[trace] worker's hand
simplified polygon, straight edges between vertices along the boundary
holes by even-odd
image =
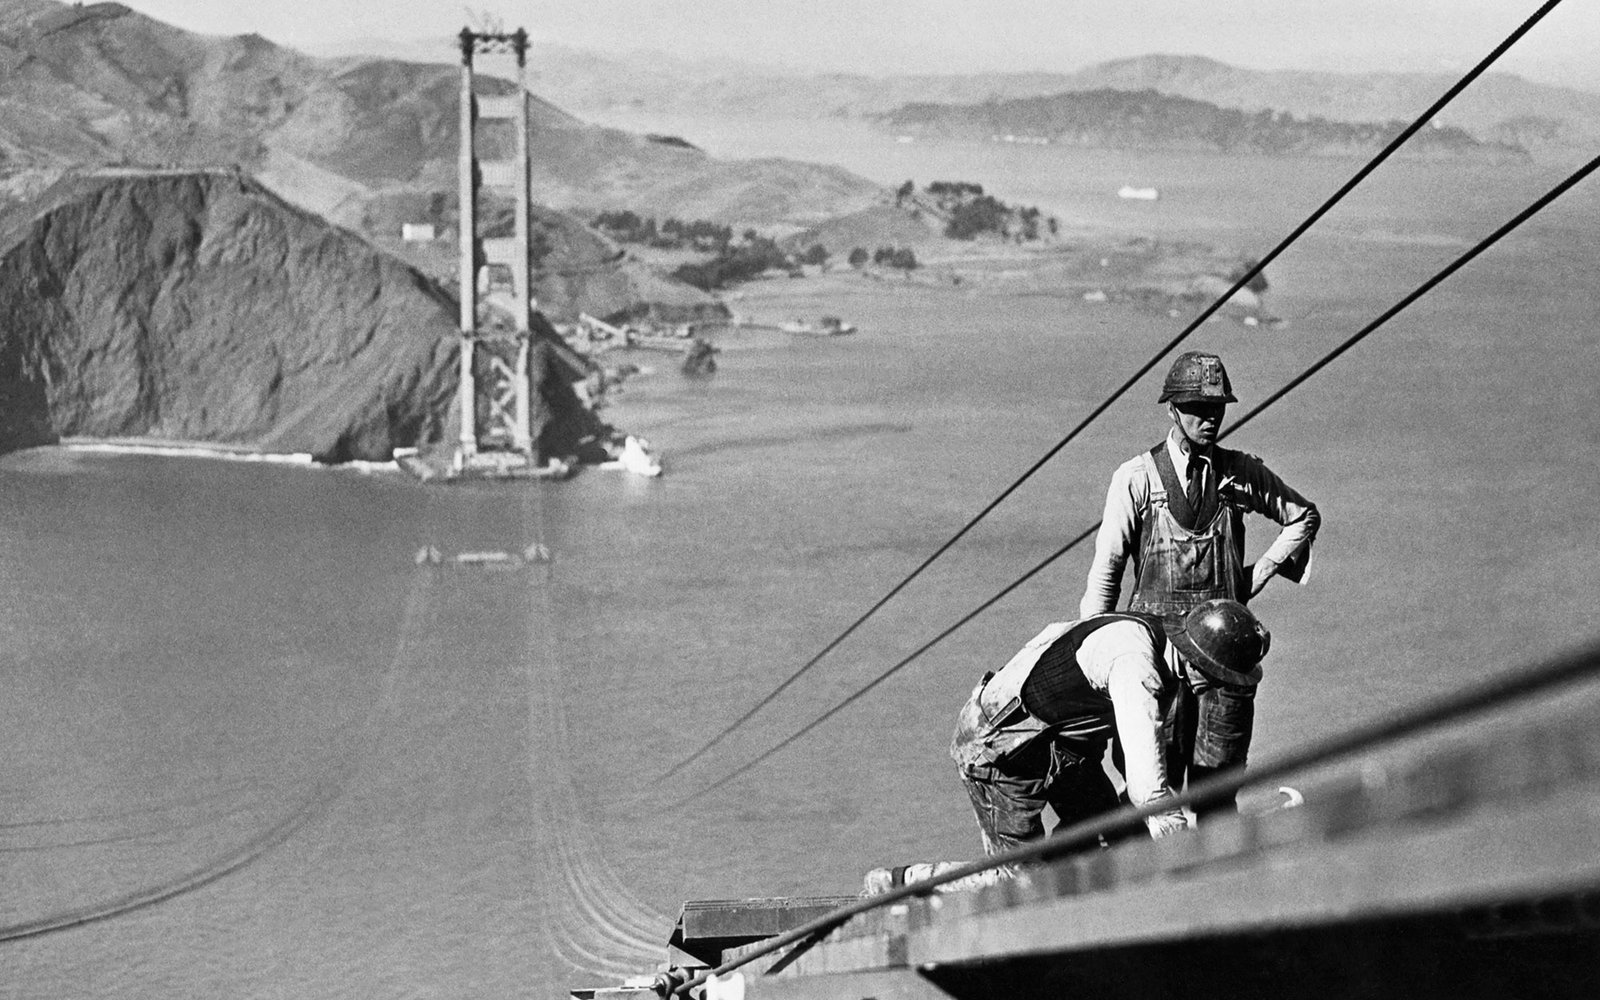
[[[1160,839],[1188,828],[1188,818],[1181,808],[1173,808],[1148,817],[1144,820],[1153,839]],[[1169,788],[1163,788],[1150,800],[1145,803],[1147,806],[1156,801],[1172,798],[1174,794]]]
[[[1181,810],[1174,810],[1145,818],[1145,822],[1152,838],[1160,839],[1185,830],[1189,827],[1187,818]]]
[[[1269,580],[1278,573],[1278,564],[1266,559],[1260,559],[1250,567],[1251,581],[1250,596],[1254,597],[1262,591]]]

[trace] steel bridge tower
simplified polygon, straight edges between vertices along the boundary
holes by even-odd
[[[526,78],[527,32],[477,32],[464,27],[459,35],[461,58],[459,125],[459,207],[460,357],[459,410],[461,428],[455,462],[460,469],[480,464],[532,466],[537,460],[532,432],[529,374],[531,297],[529,263],[529,200],[530,164]],[[514,195],[514,234],[508,238],[482,239],[479,230],[479,192],[486,188]],[[482,96],[474,93],[474,60],[477,56],[515,56],[516,90],[507,96]],[[513,301],[511,330],[481,328],[479,315],[480,295],[493,291],[508,270]],[[510,159],[480,160],[478,149],[480,123],[499,120],[512,124],[513,153]],[[491,461],[476,461],[482,444],[484,450],[499,449]],[[487,406],[482,420],[479,413],[480,392]]]

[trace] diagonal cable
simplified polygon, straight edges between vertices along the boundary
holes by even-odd
[[[1096,522],[994,595],[924,644],[797,731],[744,765],[730,772],[715,782],[680,800],[679,804],[689,802],[721,787],[758,765],[815,729],[834,715],[856,701],[1012,592],[1097,531],[1101,522]]]
[[[1497,242],[1600,167],[1600,157],[1595,157],[1564,180],[1404,297],[1394,305],[1226,428],[1219,436],[1221,441],[1289,393]],[[1030,579],[1093,534],[1102,522],[1096,522],[948,628],[795,732],[748,762],[714,782],[679,800],[678,804],[687,803],[721,787],[754,768],[812,731],[839,712],[862,697]]]
[[[711,750],[767,706],[879,611],[1065,447],[1199,327],[1404,144],[1414,134],[1432,121],[1434,117],[1562,0],[1549,0],[1431,105],[1277,245],[1240,276],[1231,287],[1206,308],[1024,472],[829,643],[748,709],[688,756],[677,762],[656,780],[669,779]]]
[[[1589,645],[1527,669],[1504,674],[1472,688],[1440,698],[1413,711],[1378,720],[1284,754],[1252,768],[1218,774],[1172,797],[1160,799],[1139,807],[1125,806],[1090,818],[1046,837],[952,868],[937,875],[861,899],[745,949],[731,950],[717,968],[704,970],[674,988],[669,995],[688,996],[693,989],[777,951],[820,937],[864,912],[898,905],[911,898],[929,896],[941,887],[999,866],[1054,861],[1095,845],[1099,839],[1138,830],[1149,816],[1170,808],[1225,801],[1247,785],[1262,785],[1500,707],[1600,675],[1600,642],[1591,641]]]

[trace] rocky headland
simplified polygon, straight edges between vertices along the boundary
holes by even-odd
[[[35,199],[0,214],[0,305],[7,319],[0,329],[0,451],[82,436],[221,443],[266,452],[306,452],[324,461],[387,460],[395,449],[452,440],[458,357],[457,303],[447,291],[405,264],[232,171],[120,171],[70,174]],[[584,374],[547,341],[534,352],[534,377],[541,395],[539,441],[547,454],[569,452],[596,424],[570,389]]]

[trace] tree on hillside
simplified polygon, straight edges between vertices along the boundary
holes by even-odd
[[[542,265],[546,257],[556,249],[544,228],[540,227],[534,230],[530,235],[528,252],[529,265],[536,268]]]
[[[1041,212],[1037,207],[1028,206],[1022,209],[1020,215],[1022,226],[1021,238],[1027,240],[1036,240],[1039,234],[1038,229]]]
[[[802,264],[810,264],[820,266],[825,265],[830,255],[824,246],[820,244],[814,244],[797,259]]]
[[[915,189],[914,182],[908,178],[896,191],[896,207],[903,205],[904,201],[913,194]]]
[[[883,266],[901,269],[909,272],[919,266],[913,251],[909,248],[886,246],[877,248],[873,255],[873,262]]]
[[[865,264],[869,258],[869,252],[863,248],[858,246],[852,249],[848,256],[848,262],[851,267],[859,268]]]
[[[1009,208],[993,196],[980,195],[957,206],[953,211],[945,230],[945,236],[956,239],[969,240],[984,232],[997,232],[1004,235],[1005,225],[1010,213]]]
[[[673,277],[706,291],[711,291],[753,278],[770,269],[790,268],[792,262],[776,245],[773,240],[759,236],[749,229],[746,242],[724,247],[716,256],[705,262],[682,265],[672,272]]]
[[[685,221],[671,216],[659,224],[654,217],[644,217],[627,210],[600,212],[592,222],[593,227],[622,242],[639,243],[663,249],[680,249],[688,247],[705,252],[720,252],[733,240],[731,227],[704,220]]]

